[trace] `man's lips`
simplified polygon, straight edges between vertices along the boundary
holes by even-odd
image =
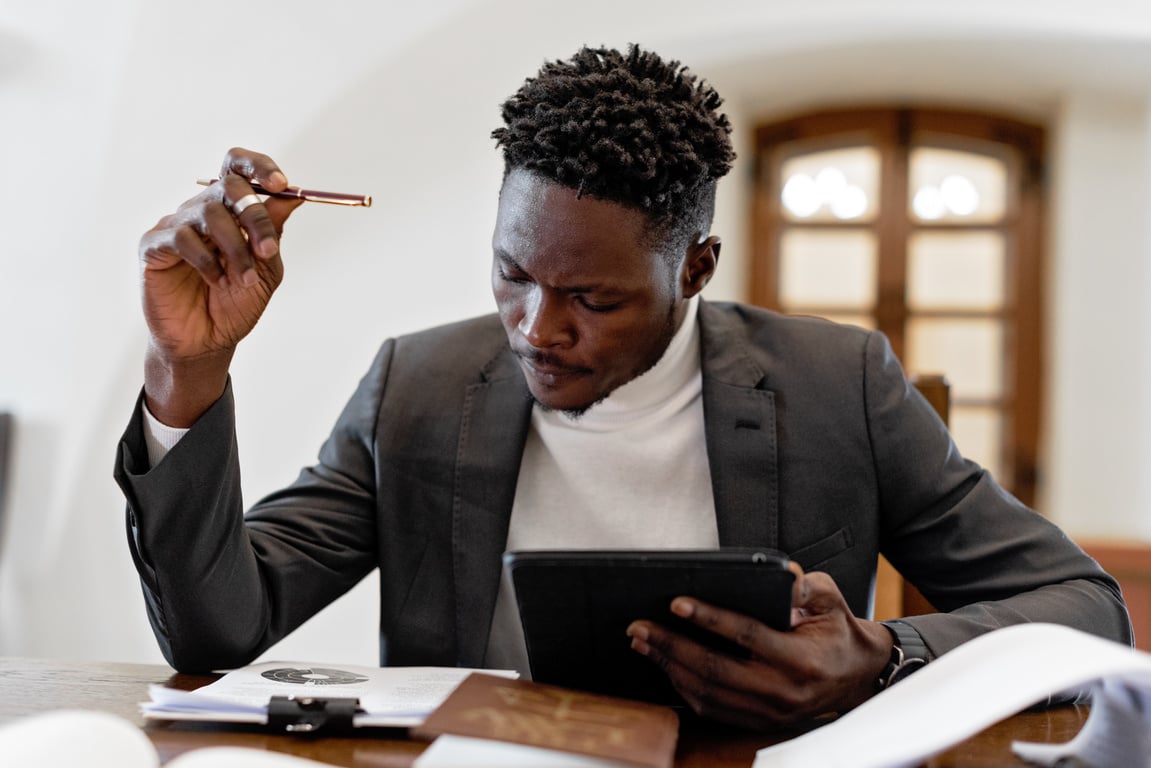
[[[583,375],[590,373],[589,369],[564,363],[549,355],[517,353],[523,365],[531,372],[540,377],[549,378],[556,378]]]

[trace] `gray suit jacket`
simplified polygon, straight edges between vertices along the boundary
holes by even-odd
[[[525,382],[496,316],[488,316],[386,341],[312,465],[291,486],[264,499],[243,516],[230,389],[159,464],[149,471],[138,409],[119,447],[116,476],[128,499],[129,542],[142,582],[152,625],[167,660],[182,672],[246,664],[377,567],[381,569],[381,664],[482,665],[531,405]],[[934,411],[907,382],[883,335],[815,320],[788,318],[746,306],[704,303],[700,311],[706,438],[721,545],[774,547],[787,553],[808,570],[825,570],[836,580],[856,615],[869,615],[878,552],[882,552],[942,613],[910,620],[936,655],[992,628],[1024,621],[1056,621],[1130,644],[1130,626],[1117,584],[1055,527],[1003,491],[987,473],[961,457]]]

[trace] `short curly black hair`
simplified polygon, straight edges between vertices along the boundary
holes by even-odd
[[[726,115],[717,111],[723,100],[714,89],[676,61],[666,61],[632,43],[626,54],[614,49],[584,47],[568,61],[548,62],[501,106],[504,125],[491,134],[503,151],[506,174],[521,168],[588,195],[637,209],[647,214],[654,233],[678,247],[688,238],[707,235],[713,217],[716,182],[730,170],[735,156],[730,137],[731,127]]]

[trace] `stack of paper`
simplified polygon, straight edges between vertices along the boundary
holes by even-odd
[[[353,723],[358,727],[409,727],[419,725],[472,671],[514,679],[518,673],[511,671],[434,667],[404,667],[318,666],[295,662],[271,662],[246,667],[230,672],[215,682],[191,692],[159,686],[150,687],[151,701],[141,704],[141,710],[147,719],[198,720],[266,724],[268,717],[268,704],[273,696],[359,698],[361,712],[355,715]]]

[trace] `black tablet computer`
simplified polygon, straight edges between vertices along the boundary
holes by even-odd
[[[789,629],[793,576],[785,556],[770,549],[724,548],[713,550],[562,550],[507,552],[503,559],[513,582],[533,680],[598,693],[673,705],[683,704],[663,672],[653,662],[632,650],[625,630],[632,621],[643,618],[664,624],[729,653],[741,653],[742,649],[673,615],[668,607],[675,596],[686,595],[753,617],[780,631]]]

